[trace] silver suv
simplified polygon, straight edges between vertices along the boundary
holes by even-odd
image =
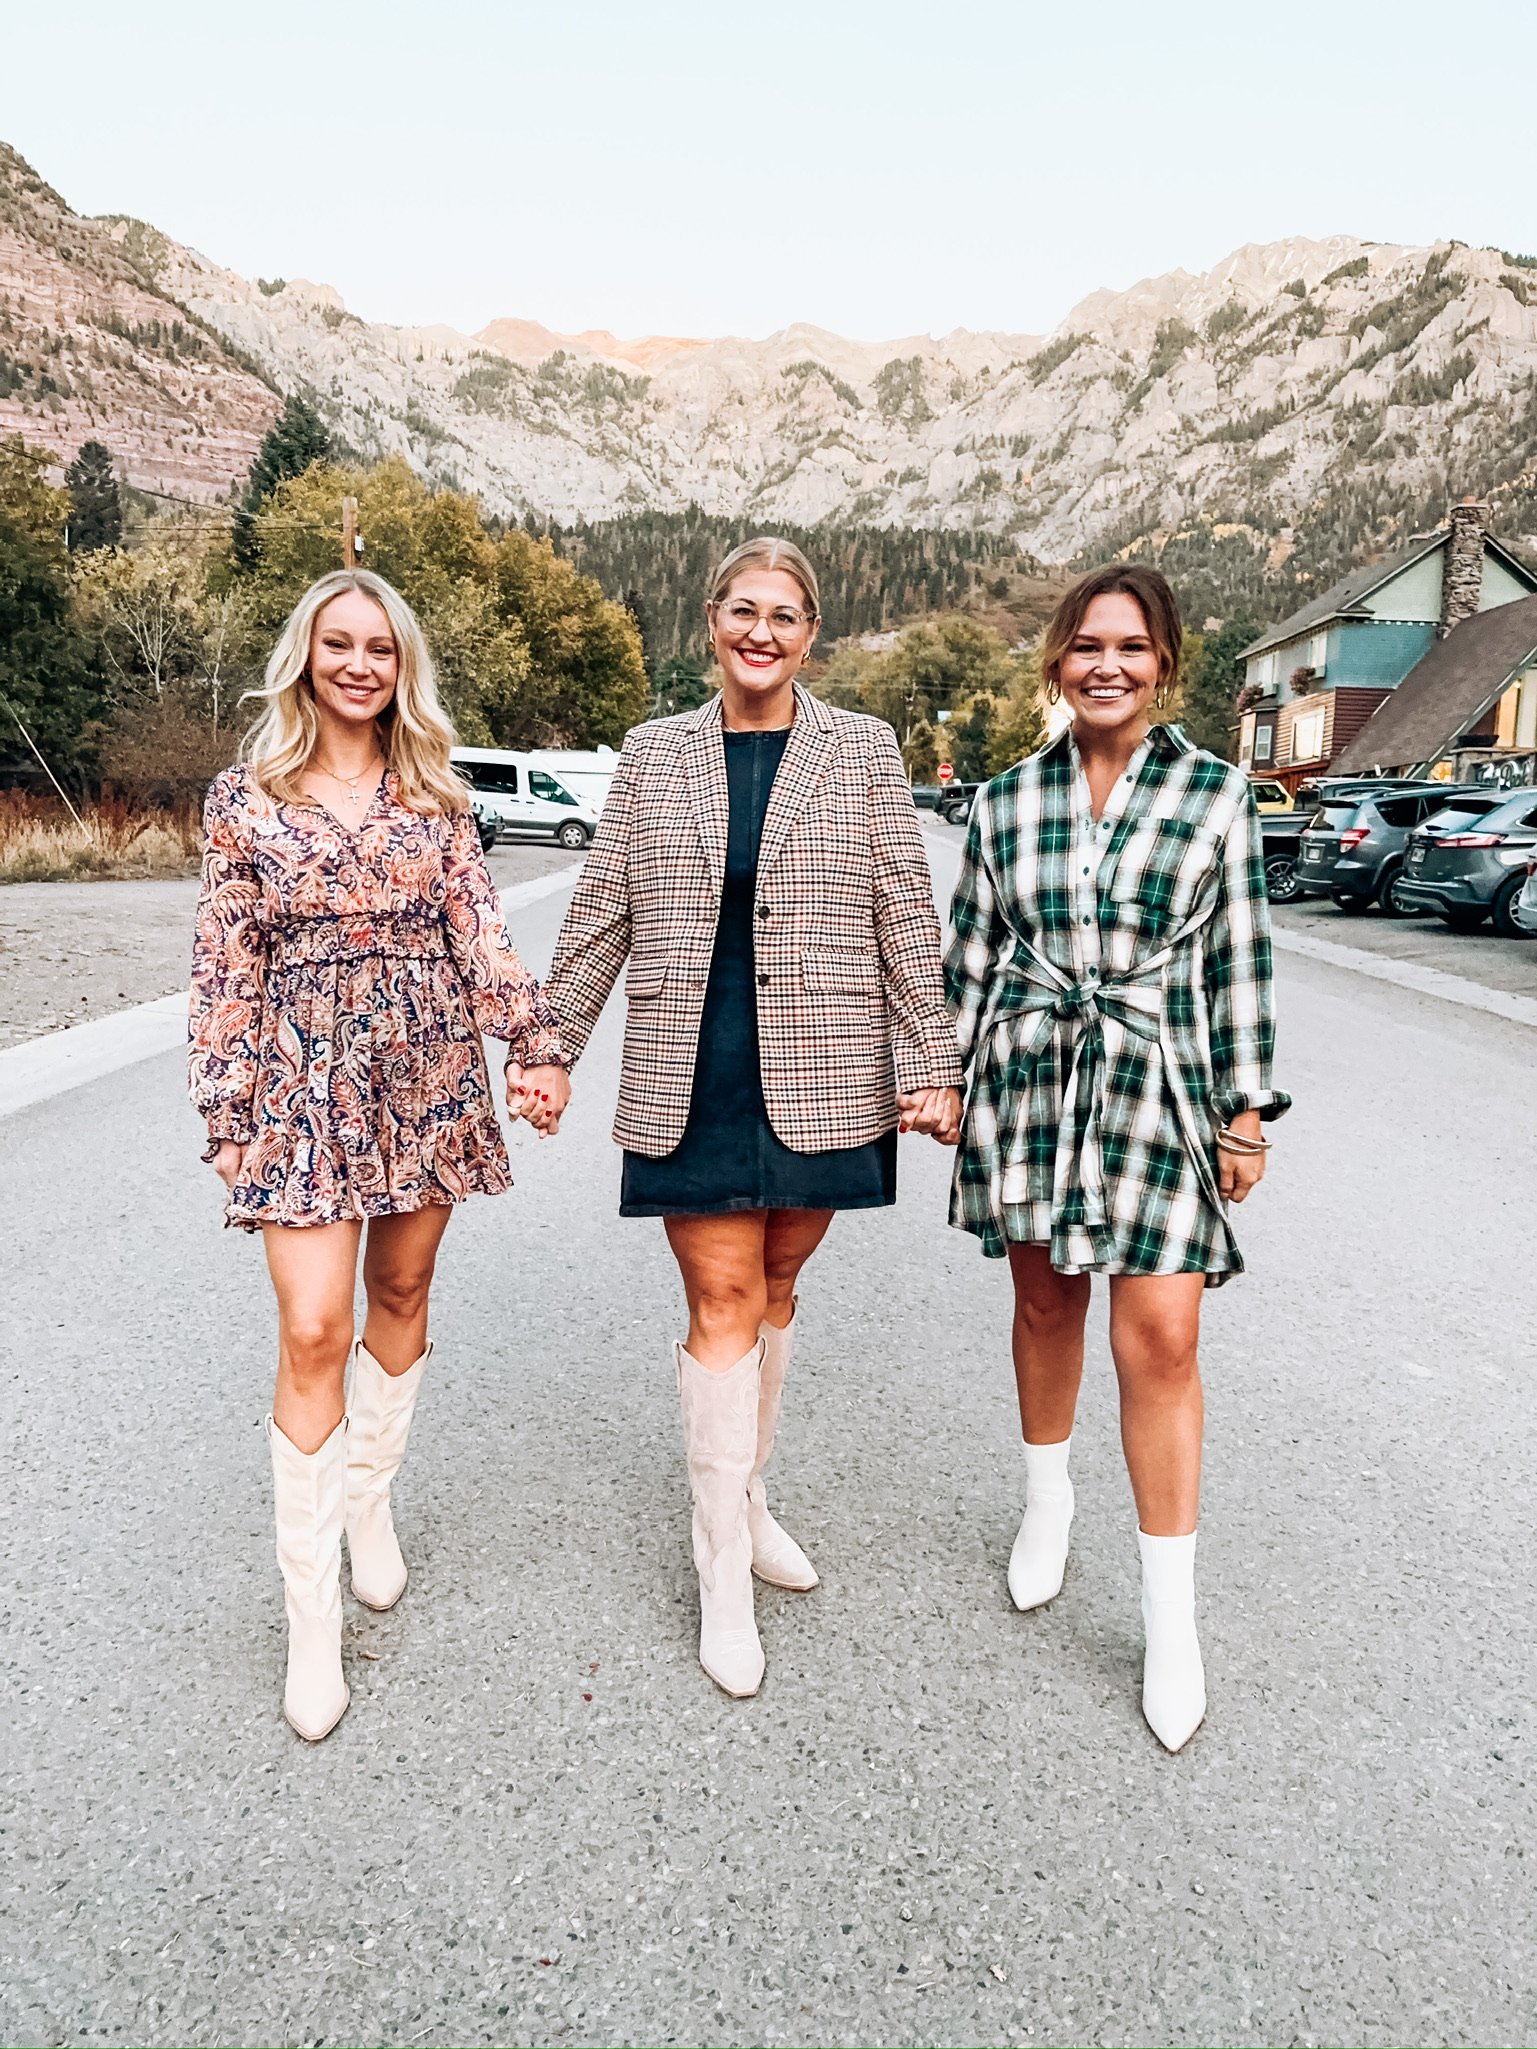
[[[1415,915],[1425,906],[1399,890],[1410,833],[1430,815],[1460,800],[1466,792],[1444,784],[1420,781],[1324,789],[1318,807],[1301,836],[1297,876],[1301,894],[1327,896],[1345,913],[1360,914],[1376,903],[1393,916]],[[1481,800],[1489,794],[1482,790],[1467,793]]]

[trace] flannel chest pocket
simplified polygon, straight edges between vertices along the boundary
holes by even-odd
[[[1107,892],[1120,920],[1134,924],[1142,931],[1164,932],[1186,922],[1206,894],[1216,889],[1222,860],[1224,840],[1214,829],[1172,816],[1143,819],[1129,832],[1115,858]]]

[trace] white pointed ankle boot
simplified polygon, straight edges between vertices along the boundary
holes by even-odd
[[[1196,1534],[1165,1537],[1138,1532],[1143,1584],[1142,1607],[1146,1637],[1142,1712],[1157,1737],[1171,1753],[1180,1750],[1199,1727],[1207,1711],[1204,1672],[1194,1615],[1194,1567]]]
[[[347,1426],[345,1417],[318,1450],[309,1455],[299,1451],[269,1416],[265,1419],[273,1466],[277,1557],[284,1580],[288,1636],[284,1713],[295,1731],[309,1742],[319,1741],[331,1732],[350,1703],[341,1660],[342,1607],[340,1585],[340,1552],[346,1495]]]
[[[748,1530],[747,1491],[756,1456],[759,1383],[763,1349],[762,1342],[724,1373],[707,1370],[680,1345],[675,1346],[685,1447],[693,1500],[693,1553],[699,1576],[701,1617],[700,1664],[716,1684],[732,1697],[749,1697],[758,1691],[766,1665],[754,1617],[751,1538]]]
[[[346,1522],[352,1589],[359,1601],[375,1611],[386,1611],[399,1602],[409,1576],[392,1523],[390,1485],[404,1458],[422,1378],[434,1346],[429,1342],[421,1357],[403,1373],[391,1376],[368,1352],[360,1337],[354,1342],[348,1403]]]
[[[1074,1491],[1068,1475],[1071,1435],[1058,1444],[1024,1444],[1026,1472],[1026,1508],[1009,1558],[1008,1587],[1015,1607],[1024,1612],[1049,1603],[1061,1591],[1069,1549],[1069,1533],[1074,1511]]]
[[[759,1387],[756,1458],[748,1489],[748,1522],[752,1545],[752,1570],[767,1583],[786,1590],[808,1591],[819,1585],[818,1575],[805,1553],[768,1510],[763,1473],[773,1453],[785,1375],[791,1355],[797,1316],[793,1312],[790,1324],[780,1330],[766,1322],[759,1329],[764,1348]]]

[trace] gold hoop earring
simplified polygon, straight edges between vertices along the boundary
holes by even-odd
[[[1060,682],[1054,678],[1045,685],[1045,695],[1048,702],[1054,705],[1060,702],[1062,694]]]
[[[1155,688],[1154,697],[1155,708],[1162,710],[1168,707],[1169,694],[1165,686],[1161,684]]]

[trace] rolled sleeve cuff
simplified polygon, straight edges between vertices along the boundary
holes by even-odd
[[[222,1144],[228,1142],[243,1146],[250,1145],[255,1137],[249,1111],[241,1105],[223,1105],[205,1113],[208,1136],[208,1144],[201,1157],[206,1163],[213,1160]]]
[[[569,1070],[574,1064],[573,1058],[567,1051],[558,1032],[551,1030],[538,1030],[523,1035],[518,1041],[508,1044],[506,1064],[524,1067],[553,1066]]]
[[[1220,1088],[1213,1090],[1211,1102],[1215,1115],[1226,1125],[1236,1116],[1257,1111],[1263,1123],[1273,1121],[1285,1113],[1292,1105],[1292,1098],[1287,1092],[1271,1089],[1245,1091]]]

